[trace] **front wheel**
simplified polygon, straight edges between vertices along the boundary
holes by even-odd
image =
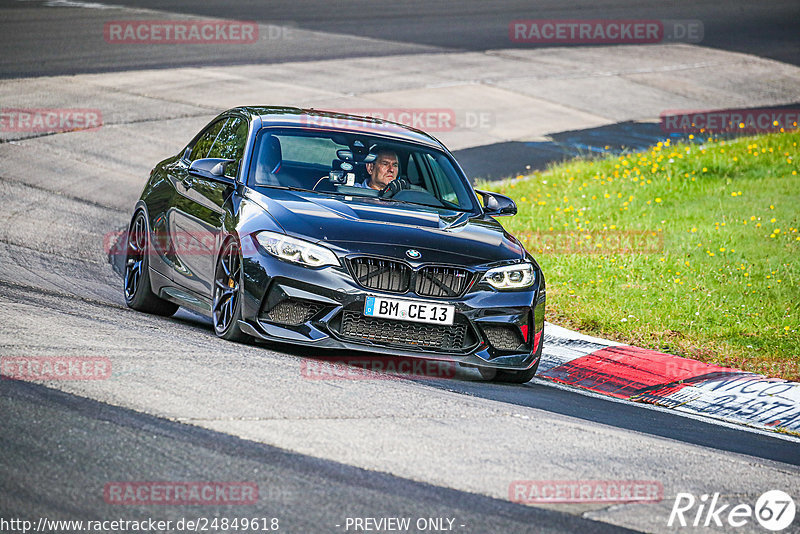
[[[239,325],[242,303],[240,287],[241,281],[241,268],[242,264],[238,242],[234,239],[230,239],[223,248],[218,260],[215,273],[212,312],[212,316],[215,332],[219,337],[230,341],[243,342],[250,341],[251,337],[242,331]]]
[[[139,211],[134,216],[127,234],[127,239],[124,279],[124,295],[127,306],[138,311],[164,316],[171,316],[178,310],[178,305],[162,299],[152,292],[149,271],[149,256],[150,252],[147,220],[143,212]]]
[[[520,371],[512,370],[508,370],[486,367],[480,367],[479,371],[483,379],[494,382],[521,384],[530,381],[534,376],[538,368],[539,361],[530,369]]]
[[[501,382],[519,384],[525,383],[531,380],[534,376],[538,368],[538,361],[534,366],[527,370],[520,371],[498,370],[494,377],[491,380],[495,382]]]

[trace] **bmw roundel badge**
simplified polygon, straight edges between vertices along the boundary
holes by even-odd
[[[417,259],[421,257],[421,253],[417,250],[413,249],[407,249],[406,254],[409,258],[413,259]]]

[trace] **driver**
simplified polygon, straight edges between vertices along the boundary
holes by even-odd
[[[355,187],[371,188],[379,191],[385,188],[391,182],[397,178],[399,174],[399,159],[397,153],[388,149],[380,149],[374,162],[365,164],[366,170],[370,177],[363,182],[354,184]]]

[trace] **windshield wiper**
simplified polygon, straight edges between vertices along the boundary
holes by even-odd
[[[413,202],[402,200],[397,200],[393,198],[389,198],[371,197],[374,198],[378,198],[378,200],[401,203],[411,205],[430,207],[436,209],[441,209],[463,213],[470,213],[472,210],[468,210],[456,208],[442,204],[443,205],[434,205],[417,202]]]

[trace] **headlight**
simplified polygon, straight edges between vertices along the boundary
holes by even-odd
[[[535,282],[535,275],[533,265],[529,263],[518,264],[489,269],[482,279],[497,289],[520,289],[530,287]]]
[[[259,244],[268,252],[279,259],[309,267],[320,267],[328,265],[339,266],[340,262],[333,252],[326,248],[303,240],[268,231],[263,231],[254,235]]]

